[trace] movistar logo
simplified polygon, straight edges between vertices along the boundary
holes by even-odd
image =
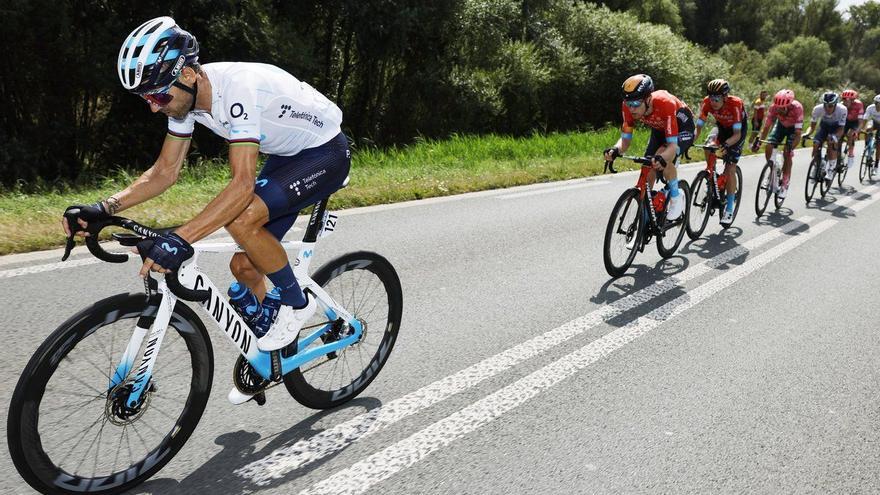
[[[303,257],[306,258],[310,258],[312,254],[312,250],[308,250],[303,252]]]
[[[268,180],[266,179],[258,179],[255,184],[260,187],[264,187],[268,182]]]
[[[177,255],[178,253],[178,248],[176,247],[171,247],[167,242],[161,244],[162,249],[163,249],[172,254]]]

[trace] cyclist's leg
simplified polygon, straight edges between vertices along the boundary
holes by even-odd
[[[740,157],[745,141],[745,137],[748,131],[747,123],[743,122],[743,126],[740,130],[740,138],[734,145],[729,147],[729,152],[724,159],[725,166],[724,173],[726,176],[727,209],[733,210],[735,201],[735,196],[738,185],[737,183],[736,166]],[[724,132],[719,134],[719,141],[724,142],[733,135],[734,130],[732,129],[723,129]]]
[[[677,144],[676,159],[664,169],[664,176],[668,183],[673,196],[677,195],[678,186],[677,169],[676,163],[679,157],[687,153],[689,149],[694,143],[695,123],[692,113],[688,108],[681,108],[676,113],[679,130],[677,138]]]
[[[880,161],[880,147],[877,142],[878,137],[878,133],[876,130],[870,133],[870,138],[875,149],[875,154],[874,167],[876,167]],[[867,144],[867,137],[866,142]]]
[[[665,143],[665,135],[663,131],[652,129],[651,132],[650,138],[643,156],[648,157],[652,157],[657,154]],[[646,179],[648,188],[652,187],[656,178],[656,174],[652,167]]]
[[[237,254],[231,265],[236,275],[251,276],[243,283],[252,282],[259,288],[263,282],[262,275],[256,281],[253,272],[265,273],[283,293],[282,303],[296,307],[305,303],[305,299],[295,280],[286,254],[279,241],[292,226],[300,210],[325,198],[341,187],[348,174],[350,166],[350,154],[345,136],[340,134],[329,142],[290,157],[270,156],[257,181],[254,199],[249,207],[226,228],[247,253]]]
[[[849,150],[848,157],[855,157],[855,148],[854,143],[855,143],[859,125],[859,120],[847,120],[845,128],[845,131],[847,135],[847,142],[849,146]]]
[[[788,187],[790,179],[792,166],[793,151],[798,144],[793,141],[797,130],[794,126],[789,128],[783,128],[783,132],[779,134],[782,138],[778,141],[781,146],[784,142],[783,159],[783,166],[782,170],[783,174],[782,183],[784,187]]]
[[[765,147],[765,159],[768,163],[771,160],[775,147],[782,143],[782,137],[784,128],[778,120],[773,126],[770,131],[767,138],[767,143]]]

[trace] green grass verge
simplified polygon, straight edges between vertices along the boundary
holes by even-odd
[[[350,187],[335,194],[331,201],[331,208],[337,209],[395,202],[534,183],[593,176],[603,173],[601,150],[613,144],[620,134],[617,128],[579,133],[563,133],[516,138],[503,136],[456,136],[443,140],[422,140],[410,146],[385,150],[354,150]],[[27,194],[12,191],[0,193],[0,254],[32,251],[63,245],[59,216],[67,205],[93,202],[121,190],[135,177],[129,173],[120,172],[104,180],[100,186],[70,191],[49,191]],[[185,222],[197,214],[229,181],[229,171],[225,163],[218,161],[203,161],[186,166],[177,184],[160,197],[125,212],[130,217],[148,225],[167,226]],[[647,132],[641,131],[634,136],[633,150],[643,150],[647,141]],[[619,161],[618,167],[634,167]]]

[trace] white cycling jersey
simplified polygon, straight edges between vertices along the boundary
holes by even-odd
[[[336,105],[308,84],[300,81],[282,69],[268,64],[236,62],[205,63],[202,67],[212,86],[212,104],[210,112],[196,111],[190,112],[184,120],[168,118],[168,132],[176,136],[191,136],[196,121],[232,143],[249,142],[259,144],[260,151],[266,154],[285,156],[292,156],[303,150],[324,144],[341,132],[342,112]]]
[[[863,120],[873,120],[875,129],[880,123],[880,111],[877,109],[875,104],[872,104],[867,107],[863,116]]]
[[[848,109],[842,104],[838,103],[836,106],[834,111],[830,115],[825,112],[823,104],[816,105],[812,111],[811,120],[813,122],[819,121],[821,118],[821,122],[826,125],[838,125],[843,126],[846,124]]]

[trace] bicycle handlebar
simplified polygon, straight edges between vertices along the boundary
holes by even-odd
[[[67,260],[75,244],[74,235],[81,230],[90,234],[85,239],[85,243],[90,253],[100,260],[112,263],[123,263],[129,260],[129,255],[124,253],[111,253],[105,250],[98,241],[99,233],[104,229],[111,226],[117,226],[133,232],[140,236],[140,241],[159,237],[163,235],[158,231],[140,224],[124,217],[112,216],[105,220],[101,221],[90,222],[87,228],[83,229],[76,221],[78,210],[74,209],[64,213],[72,234],[67,239],[62,262]],[[166,282],[170,290],[180,299],[193,302],[201,302],[207,300],[210,296],[209,291],[205,290],[188,289],[181,284],[176,272],[166,274]]]

